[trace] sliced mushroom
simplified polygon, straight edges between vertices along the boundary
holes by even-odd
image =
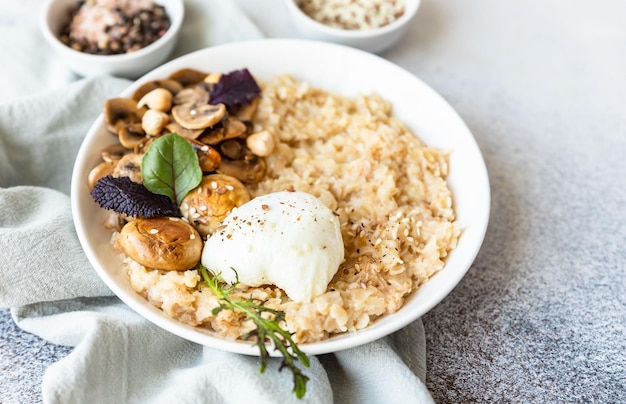
[[[121,145],[128,149],[134,149],[136,145],[142,141],[146,138],[146,134],[142,127],[142,123],[134,123],[132,124],[126,125],[120,128],[118,135]]]
[[[241,106],[236,110],[234,114],[239,120],[244,121],[251,121],[256,111],[260,101],[260,97],[256,97],[250,101],[250,103]]]
[[[232,160],[237,160],[244,157],[243,156],[246,151],[243,143],[238,139],[231,139],[223,142],[219,144],[219,149],[222,154],[228,158]]]
[[[203,81],[208,74],[204,72],[197,70],[189,68],[185,68],[177,71],[171,74],[168,78],[176,81],[180,83],[183,87],[187,87],[198,83]]]
[[[127,125],[140,122],[143,115],[143,110],[137,107],[137,102],[129,98],[112,98],[106,100],[104,104],[104,119],[108,130],[117,135],[120,128]]]
[[[113,211],[109,211],[103,223],[104,227],[107,229],[119,232],[127,221],[123,215],[119,213]]]
[[[135,101],[139,101],[142,98],[148,93],[155,89],[159,88],[163,88],[169,91],[173,95],[177,94],[183,88],[182,84],[175,80],[165,79],[161,80],[150,81],[144,84],[138,89],[134,93],[132,97]]]
[[[203,129],[214,125],[222,120],[226,113],[226,108],[222,103],[215,105],[205,104],[201,105],[189,104],[178,105],[172,108],[172,114],[175,120],[182,126],[188,129]]]
[[[226,131],[223,124],[220,122],[209,128],[206,128],[196,140],[197,140],[205,144],[212,145],[216,145],[225,139],[225,135]]]
[[[137,106],[139,108],[146,106],[151,110],[155,110],[163,112],[167,112],[171,109],[173,96],[169,91],[163,88],[156,88],[145,95],[138,101]]]
[[[154,141],[157,137],[144,137],[144,139],[140,142],[136,144],[133,150],[135,154],[142,154],[146,153],[149,147]]]
[[[197,154],[201,170],[205,173],[209,173],[215,171],[219,165],[221,161],[221,156],[219,152],[214,148],[210,146],[194,140],[189,139],[190,144],[192,145]]]
[[[209,99],[209,93],[203,89],[197,86],[189,88],[186,88],[180,91],[174,96],[172,100],[173,104],[179,105],[186,104],[204,104],[208,103]]]
[[[90,171],[88,175],[88,186],[91,191],[93,189],[98,180],[108,175],[112,174],[118,162],[112,161],[106,161],[101,163]]]
[[[260,181],[265,175],[267,168],[267,164],[263,158],[250,153],[244,155],[244,158],[239,160],[234,160],[222,159],[216,172],[235,177],[245,183],[255,183]]]
[[[241,121],[236,118],[232,117],[228,117],[224,122],[225,132],[225,139],[230,139],[242,136],[242,135],[246,134],[247,128],[245,124]]]
[[[204,130],[202,129],[193,130],[182,127],[179,123],[175,121],[171,121],[164,127],[171,133],[176,133],[188,139],[192,140],[196,139],[202,135]]]
[[[165,127],[169,121],[169,116],[164,112],[150,109],[145,112],[142,118],[141,126],[145,133],[155,136],[161,134],[161,132]]]
[[[104,148],[101,152],[102,159],[106,162],[117,161],[121,159],[128,151],[122,144],[118,143],[114,143]]]
[[[204,176],[199,186],[187,194],[181,204],[181,212],[188,221],[195,226],[199,233],[203,236],[210,234],[218,227],[223,219],[231,212],[233,208],[240,206],[250,200],[250,196],[245,186],[238,180],[230,176],[218,174]]]
[[[134,153],[127,154],[118,161],[113,171],[113,177],[128,177],[134,182],[138,183],[142,183],[141,168],[142,159],[142,155]]]
[[[121,230],[119,235],[118,244],[127,256],[144,266],[152,269],[182,271],[190,269],[196,266],[200,260],[203,246],[202,240],[199,234],[191,225],[180,219],[171,217],[155,217],[153,218],[141,218],[128,222]]]

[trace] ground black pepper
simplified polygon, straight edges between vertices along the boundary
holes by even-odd
[[[129,15],[119,7],[115,7],[110,11],[114,16],[117,22],[111,25],[107,25],[104,30],[105,35],[98,41],[89,40],[79,32],[72,32],[72,22],[86,2],[82,1],[69,12],[68,23],[63,27],[59,39],[68,46],[78,51],[91,54],[104,55],[124,54],[136,51],[151,44],[163,36],[171,26],[171,20],[163,6],[154,4],[151,9],[142,9]]]

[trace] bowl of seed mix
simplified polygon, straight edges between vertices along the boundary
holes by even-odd
[[[110,75],[129,78],[136,78],[151,70],[165,61],[173,50],[178,38],[184,15],[184,0],[48,0],[43,7],[40,19],[40,24],[43,35],[60,57],[70,69],[81,76]]]
[[[285,0],[287,7],[291,13],[296,27],[303,37],[312,39],[333,42],[358,48],[375,53],[380,53],[390,48],[403,36],[418,10],[421,0]]]

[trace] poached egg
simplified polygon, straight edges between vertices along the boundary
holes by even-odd
[[[330,209],[314,196],[304,192],[281,191],[259,196],[235,209],[223,220],[221,225],[207,240],[203,250],[201,262],[210,271],[221,276],[227,283],[238,282],[247,286],[275,285],[285,291],[288,297],[295,301],[308,302],[314,297],[325,292],[328,284],[337,271],[344,258],[344,246],[338,218]]]

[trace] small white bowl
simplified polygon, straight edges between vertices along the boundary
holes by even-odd
[[[406,31],[410,22],[416,14],[420,4],[421,0],[405,0],[405,12],[401,17],[386,25],[379,28],[356,30],[351,30],[332,27],[317,21],[305,14],[299,7],[296,0],[285,0],[286,5],[290,12],[297,28],[304,37],[311,39],[332,42],[358,48],[373,53],[380,53],[392,47],[403,35]]]
[[[69,69],[82,76],[110,75],[129,78],[137,78],[161,64],[170,56],[178,39],[184,15],[184,7],[183,0],[154,0],[158,4],[164,6],[171,20],[171,25],[165,35],[149,45],[132,53],[113,55],[95,55],[74,50],[60,41],[59,36],[64,24],[68,23],[69,11],[78,5],[80,0],[47,0],[40,15],[40,27],[44,36],[61,59]]]

